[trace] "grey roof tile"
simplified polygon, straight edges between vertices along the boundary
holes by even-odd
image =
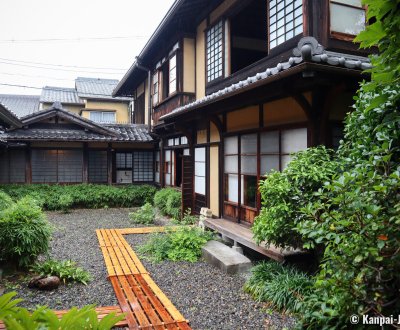
[[[4,94],[0,94],[0,103],[10,111],[18,117],[22,117],[33,113],[39,110],[40,100],[40,95],[24,95]]]
[[[79,97],[84,98],[95,98],[115,100],[127,101],[131,100],[128,98],[121,97],[113,98],[112,93],[114,89],[117,85],[119,81],[114,79],[89,78],[82,77],[78,77],[75,81],[75,85],[77,93],[78,93]]]
[[[161,120],[168,118],[218,100],[220,98],[224,98],[229,97],[229,94],[244,88],[255,83],[260,80],[266,79],[303,62],[310,62],[321,63],[333,66],[338,66],[351,69],[364,70],[372,67],[369,58],[341,53],[333,52],[324,50],[323,46],[319,44],[315,38],[311,37],[303,37],[299,42],[297,47],[293,51],[294,56],[289,58],[287,62],[278,63],[275,67],[267,68],[264,72],[260,72],[239,82],[204,97],[186,105],[175,109],[170,113],[160,117]]]
[[[84,105],[84,101],[79,98],[77,91],[73,88],[64,88],[58,87],[46,86],[42,88],[42,92],[40,98],[40,102],[46,103],[50,103],[59,102],[66,104],[75,104]]]

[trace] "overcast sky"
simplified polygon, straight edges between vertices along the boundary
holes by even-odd
[[[41,90],[7,86],[2,84],[19,85],[40,88],[44,86],[74,87],[74,79],[79,76],[86,77],[121,79],[171,6],[174,0],[63,0],[0,0],[0,94],[10,93],[39,95]]]

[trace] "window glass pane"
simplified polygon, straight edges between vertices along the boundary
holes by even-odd
[[[198,176],[205,176],[206,170],[206,166],[205,162],[197,162],[196,160],[195,165],[195,175]]]
[[[257,152],[257,134],[252,134],[248,135],[245,135],[241,136],[241,153],[244,154],[256,154]]]
[[[171,160],[171,152],[172,151],[168,150],[166,151],[165,152],[165,161],[168,162]]]
[[[225,156],[225,172],[228,173],[238,173],[238,156]]]
[[[201,161],[205,162],[206,161],[206,157],[205,148],[195,148],[195,161]]]
[[[282,153],[286,154],[296,152],[301,150],[305,150],[307,147],[307,128],[298,128],[300,129],[295,129],[282,131]]]
[[[242,175],[241,178],[241,195],[242,193],[241,200],[243,205],[255,208],[256,207],[257,187],[257,177],[255,176]]]
[[[362,4],[361,0],[334,0],[334,2],[346,4],[358,7],[361,7],[362,5]]]
[[[171,184],[171,175],[169,174],[165,174],[165,184],[170,186]]]
[[[293,157],[289,155],[282,155],[281,158],[282,166],[282,170],[284,170],[287,166],[287,165]]]
[[[235,137],[231,137],[225,138],[225,142],[224,146],[225,150],[225,154],[237,154],[238,152],[238,138],[236,135]]]
[[[83,160],[83,154],[82,150],[58,150],[58,182],[63,183],[71,182],[74,183],[78,183],[82,182]]]
[[[133,153],[133,182],[148,182],[153,181],[153,153],[150,151],[138,151]]]
[[[115,113],[113,112],[103,112],[103,122],[108,123],[115,123]]]
[[[195,193],[205,195],[206,193],[206,182],[205,177],[195,176]]]
[[[333,3],[331,3],[330,8],[330,13],[331,31],[335,31],[338,32],[352,35],[356,35],[360,32],[365,29],[365,13],[364,9],[360,9],[348,7]]]
[[[90,183],[103,183],[107,182],[108,175],[107,168],[107,151],[89,151],[88,162],[88,179]]]
[[[261,176],[265,176],[267,174],[273,169],[279,171],[279,155],[262,155],[260,159],[261,164],[260,165],[260,174]]]
[[[101,122],[102,118],[101,112],[90,112],[90,120],[91,120],[95,122]]]
[[[25,150],[10,150],[9,153],[9,165],[10,163],[9,171],[9,175],[10,183],[25,183],[26,180],[25,175],[25,166],[26,162],[25,157]]]
[[[168,139],[168,144],[167,142],[168,146],[173,146],[174,144],[174,139]]]
[[[184,149],[183,155],[184,154],[186,156],[190,156],[190,149]]]
[[[255,156],[241,156],[241,173],[244,174],[250,174],[257,175],[257,157]]]
[[[32,165],[32,183],[53,183],[57,182],[57,150],[32,150],[31,159]]]
[[[206,48],[207,58],[207,83],[217,78],[222,76],[222,44],[223,36],[222,21],[219,22],[208,30],[206,36],[206,42],[207,50]]]
[[[170,58],[169,62],[170,68],[171,69],[175,67],[176,67],[176,55],[174,55],[174,56]]]
[[[181,138],[181,144],[188,144],[188,142],[187,137],[183,136]]]
[[[279,133],[278,131],[275,131],[271,132],[265,132],[261,134],[260,139],[260,149],[261,153],[278,153],[279,151]]]
[[[225,176],[225,200],[236,203],[238,203],[239,199],[238,192],[238,175],[234,174],[228,174],[226,175]]]

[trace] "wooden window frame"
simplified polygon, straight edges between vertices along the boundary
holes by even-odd
[[[116,119],[116,111],[90,111],[89,114],[89,118],[90,120],[95,122],[98,123],[108,123],[112,124],[117,122]],[[103,116],[105,113],[110,114],[108,113],[113,113],[114,117],[114,121],[112,122],[107,122],[103,120]],[[91,115],[95,113],[99,113],[101,114],[102,120],[100,121],[96,121],[92,119],[91,119]]]
[[[275,22],[271,23],[271,19],[271,2],[268,2],[267,12],[268,22],[268,50],[270,51],[275,48],[278,47],[288,41],[303,33],[304,35],[304,29],[306,25],[305,22],[306,13],[305,12],[304,0],[301,0],[301,5],[295,8],[294,5],[295,0],[293,0],[293,7],[289,14],[293,14],[292,21],[294,26],[290,30],[286,30],[286,27],[291,20],[287,20],[286,6],[284,4],[282,9],[278,11],[278,3],[281,0],[275,0],[276,12],[272,16],[276,16]],[[278,29],[279,29],[277,25],[279,20],[283,20],[283,34],[278,36]],[[276,29],[273,31],[276,33],[276,37],[273,39],[271,39],[271,28],[272,24],[276,24]],[[299,8],[301,8],[301,15],[294,17],[294,12]],[[298,18],[301,17],[302,24],[295,25],[294,21]],[[295,34],[295,30],[302,25],[302,32]],[[278,44],[278,38],[283,35],[284,36],[284,41]],[[292,30],[294,35],[288,38],[286,34]],[[280,12],[283,11],[284,13],[282,18],[278,18],[278,12]],[[276,44],[271,48],[271,41],[276,41]]]
[[[343,3],[339,1],[333,0],[329,0],[328,3],[328,13],[327,17],[329,22],[328,26],[328,30],[329,36],[335,39],[346,41],[353,41],[356,36],[356,35],[340,32],[331,30],[331,5],[332,3],[344,7],[356,9],[360,10],[364,10],[365,14],[365,18],[366,16],[367,6],[363,5],[360,6],[360,7],[349,4]],[[365,27],[367,24],[367,22],[365,22]]]
[[[206,86],[209,84],[216,82],[216,81],[224,79],[225,75],[225,19],[221,18],[220,19],[210,26],[204,31],[205,41],[205,54],[206,58],[205,67],[205,74]],[[208,49],[209,49],[208,44],[208,33],[219,24],[221,24],[221,53],[220,51],[221,57],[221,75],[211,80],[209,80],[209,70],[208,68],[210,59]]]
[[[160,75],[161,75],[159,70],[157,70],[153,73],[152,78],[152,99],[153,107],[154,107],[160,103]],[[155,76],[158,79],[156,80],[155,81]],[[155,101],[155,97],[156,95],[157,99]]]

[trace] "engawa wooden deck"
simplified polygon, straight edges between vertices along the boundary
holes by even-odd
[[[129,329],[190,329],[188,322],[180,313],[171,302],[154,282],[133,250],[123,237],[124,234],[137,234],[164,231],[164,227],[148,227],[146,228],[118,229],[98,229],[96,232],[103,255],[111,283],[113,287],[120,305],[122,312],[126,314],[126,319]]]

